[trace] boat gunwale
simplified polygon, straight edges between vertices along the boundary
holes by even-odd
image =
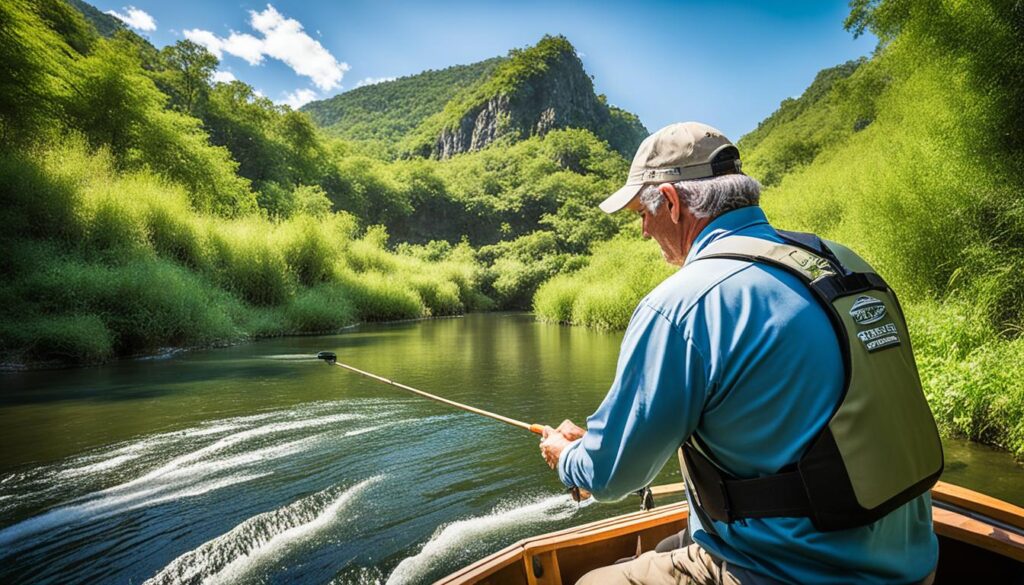
[[[521,560],[529,583],[535,583],[529,566],[533,559],[548,553],[555,557],[554,551],[590,544],[634,533],[638,534],[663,524],[687,520],[688,506],[686,500],[646,511],[629,513],[523,539],[435,581],[435,585],[448,585],[477,582]],[[933,521],[936,534],[1024,563],[1024,508],[972,490],[944,482],[939,482],[931,489]],[[677,493],[682,484],[653,487],[659,495]]]

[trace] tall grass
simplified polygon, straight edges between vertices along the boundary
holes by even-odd
[[[534,296],[534,310],[541,319],[562,323],[584,325],[602,329],[624,329],[637,303],[659,283],[673,273],[675,269],[663,261],[656,243],[627,237],[620,237],[595,246],[589,265],[575,273],[559,275],[542,285]]]
[[[58,146],[34,152],[0,154],[2,214],[10,229],[0,234],[0,243],[8,253],[0,265],[4,283],[0,290],[0,357],[7,362],[55,361],[90,363],[167,346],[196,346],[286,333],[332,331],[362,320],[385,320],[456,314],[488,304],[479,292],[481,270],[470,254],[458,253],[434,262],[386,250],[386,233],[376,228],[357,238],[355,220],[346,214],[297,215],[286,220],[272,220],[258,213],[231,219],[195,212],[185,191],[148,171],[119,173],[111,156],[104,151],[90,151],[82,139],[71,137]]]

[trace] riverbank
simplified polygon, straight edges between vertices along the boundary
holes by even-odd
[[[370,321],[356,322],[336,329],[316,331],[287,331],[266,336],[242,339],[229,342],[214,343],[203,346],[179,347],[168,347],[158,348],[152,351],[129,355],[119,356],[115,360],[136,361],[171,359],[181,354],[203,350],[220,349],[277,338],[331,336],[354,330],[363,325],[376,324],[397,325],[429,320],[460,318],[466,314],[457,315],[433,316],[385,321]],[[77,364],[58,361],[46,362],[40,361],[27,363],[0,363],[0,372],[24,372],[46,370],[59,370],[98,366],[109,364],[109,361],[92,364]]]
[[[358,232],[356,220],[346,213],[304,213],[280,220],[257,214],[234,218],[213,216],[193,211],[184,190],[147,171],[122,173],[105,151],[92,152],[81,140],[70,139],[59,146],[25,154],[6,154],[0,161],[0,174],[8,178],[12,202],[4,211],[13,228],[0,238],[8,256],[4,262],[5,284],[0,289],[0,361],[10,364],[53,364],[88,365],[168,347],[206,347],[287,334],[332,331],[357,323],[449,315],[489,308],[493,303],[481,291],[482,270],[468,245],[456,246],[439,259],[388,251],[386,230],[378,227]]]

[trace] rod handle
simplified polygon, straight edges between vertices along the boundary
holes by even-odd
[[[529,428],[530,432],[540,435],[543,435],[543,431],[544,425],[535,423],[531,424]]]

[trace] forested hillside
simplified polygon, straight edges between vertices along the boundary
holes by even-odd
[[[350,91],[320,102],[309,103],[303,109],[330,132],[351,139],[378,139],[386,141],[385,152],[447,159],[461,153],[480,150],[497,141],[521,140],[563,128],[585,128],[606,141],[623,156],[630,157],[647,132],[636,116],[608,104],[604,96],[595,94],[592,82],[570,42],[562,36],[545,36],[536,46],[512,50],[507,57],[421,74]]]
[[[855,34],[870,29],[882,42],[873,58],[825,70],[799,99],[784,101],[779,110],[739,142],[745,170],[766,185],[761,202],[773,223],[781,228],[811,231],[851,246],[869,260],[897,291],[908,313],[916,351],[930,402],[945,431],[1008,448],[1024,457],[1024,271],[1024,54],[1024,15],[1020,4],[1000,1],[944,2],[933,0],[856,0],[845,26]],[[629,310],[645,292],[646,283],[619,297],[595,292],[595,284],[607,278],[608,266],[620,267],[619,275],[636,280],[662,267],[652,253],[646,263],[634,262],[640,251],[629,241],[600,246],[587,269],[551,280],[538,291],[534,304],[540,316],[557,321],[619,328],[626,326]]]
[[[302,111],[308,113],[315,123],[329,133],[346,139],[362,141],[376,141],[376,146],[387,151],[395,148],[401,139],[416,128],[427,118],[437,113],[462,90],[489,76],[505,58],[498,57],[469,65],[459,65],[436,71],[432,70],[390,81],[353,89],[326,100],[312,102],[302,107]]]

